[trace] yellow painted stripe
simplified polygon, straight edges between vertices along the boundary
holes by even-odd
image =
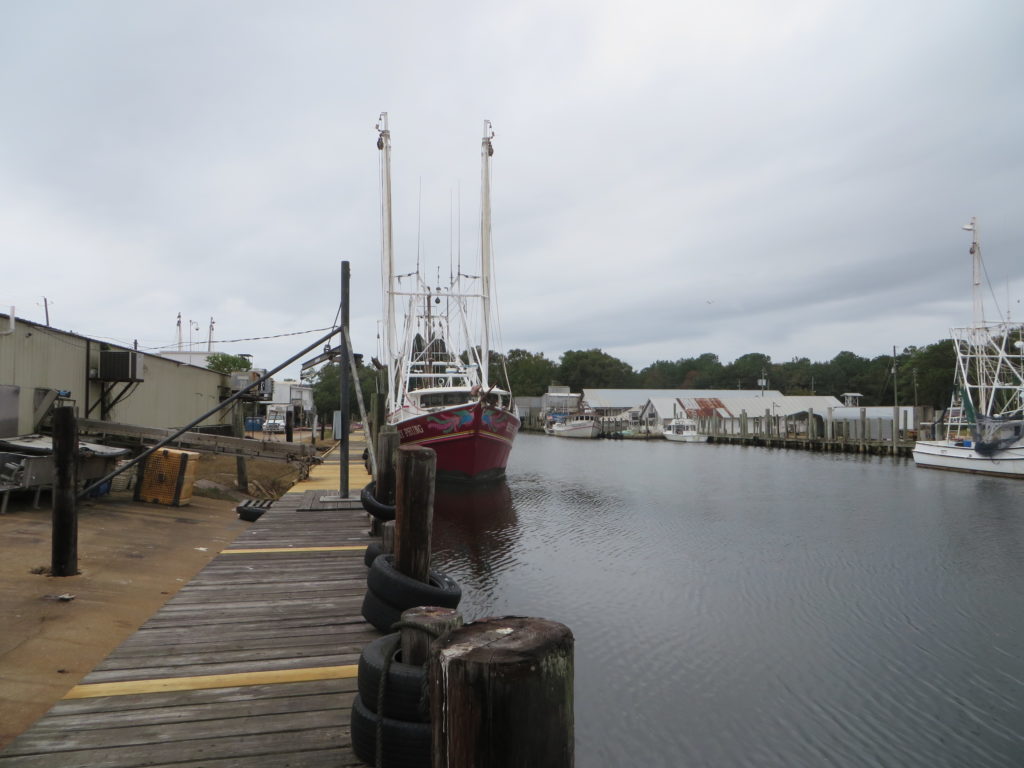
[[[74,699],[221,688],[353,678],[357,676],[358,665],[339,666],[266,671],[243,673],[155,679],[76,685],[63,698]]]
[[[226,549],[221,551],[220,554],[292,553],[297,552],[315,552],[338,551],[364,551],[367,545],[348,545],[344,546],[301,547],[277,548]]]

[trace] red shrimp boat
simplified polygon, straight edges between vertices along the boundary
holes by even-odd
[[[396,277],[392,240],[390,159],[391,139],[386,113],[380,114],[378,148],[381,152],[383,302],[385,311],[382,349],[388,380],[387,422],[397,428],[402,445],[421,445],[435,449],[439,477],[482,482],[503,476],[520,421],[506,379],[504,388],[489,380],[492,300],[490,197],[490,163],[493,152],[491,123],[485,120],[482,144],[481,223],[481,260],[479,276],[470,276],[457,269],[445,286],[430,282],[419,271]],[[400,329],[396,320],[400,307],[405,321]]]

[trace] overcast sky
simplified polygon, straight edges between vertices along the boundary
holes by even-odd
[[[448,272],[452,220],[460,215],[463,262],[478,258],[479,148],[484,118],[494,122],[493,229],[503,346],[558,356],[568,349],[601,348],[640,369],[655,361],[716,352],[725,363],[748,352],[825,361],[844,349],[869,357],[942,339],[950,326],[970,323],[970,235],[960,227],[977,215],[988,272],[1000,307],[1024,319],[1024,4],[1007,0],[900,2],[593,2],[440,3],[1,0],[0,5],[0,309],[42,323],[44,295],[55,327],[148,348],[174,344],[178,312],[203,343],[212,316],[218,341],[329,328],[338,309],[340,260],[352,262],[352,328],[355,347],[373,355],[380,309],[377,115],[387,110],[392,130],[396,252],[401,267],[411,268],[417,255]],[[317,336],[217,344],[218,351],[254,354],[256,366],[272,368]]]

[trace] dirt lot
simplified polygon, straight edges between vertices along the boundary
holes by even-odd
[[[89,671],[160,608],[179,589],[249,525],[236,517],[235,457],[203,456],[199,462],[197,486],[190,505],[175,507],[133,502],[130,491],[117,492],[80,507],[78,544],[79,576],[57,578],[45,575],[51,560],[51,518],[49,494],[44,494],[40,510],[31,509],[32,496],[12,497],[7,514],[0,516],[0,682],[0,750],[43,714]],[[281,462],[249,460],[249,475],[276,495],[288,490],[299,472]]]

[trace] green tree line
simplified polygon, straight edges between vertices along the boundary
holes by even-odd
[[[490,354],[490,381],[504,381],[506,372],[514,396],[540,396],[553,384],[567,386],[574,392],[597,388],[678,389],[759,389],[758,380],[764,376],[768,381],[767,388],[789,395],[813,394],[838,396],[845,392],[861,392],[863,405],[892,405],[895,384],[900,405],[930,405],[940,409],[947,406],[951,395],[956,355],[951,339],[920,347],[910,346],[895,354],[867,358],[848,351],[841,351],[828,361],[814,362],[803,356],[779,364],[763,353],[747,353],[726,364],[713,352],[671,361],[659,360],[638,371],[625,362],[599,349],[566,351],[557,362],[542,354],[514,348],[506,355]],[[338,365],[329,363],[312,375],[315,407],[323,418],[338,408],[339,394]],[[370,367],[358,365],[359,383],[368,408],[371,394],[377,390],[378,374]],[[354,382],[350,398],[353,419],[359,417]]]
[[[674,360],[659,360],[638,371],[625,362],[599,349],[566,351],[556,363],[542,354],[514,348],[504,357],[492,358],[492,381],[504,363],[513,394],[525,396],[536,396],[545,393],[549,384],[565,385],[574,393],[589,388],[685,389],[759,389],[758,381],[763,377],[768,379],[768,388],[788,395],[813,394],[837,396],[845,392],[860,392],[863,405],[887,405],[893,403],[894,383],[893,370],[895,362],[895,383],[900,404],[947,407],[952,388],[955,363],[955,350],[951,340],[945,340],[923,347],[908,346],[896,354],[867,358],[844,350],[828,361],[814,362],[803,356],[778,364],[762,353],[747,353],[726,364],[714,352]]]

